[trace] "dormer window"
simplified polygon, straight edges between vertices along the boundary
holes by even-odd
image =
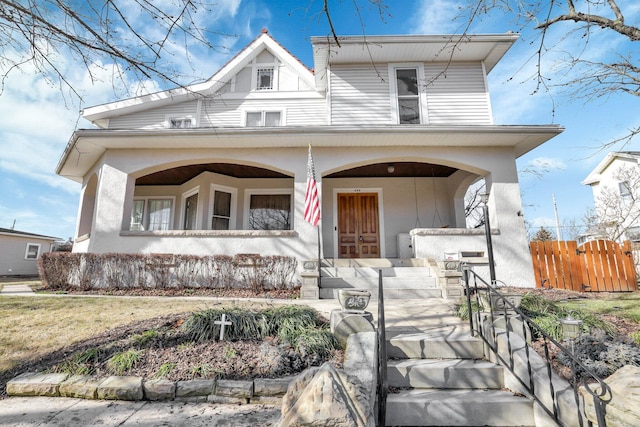
[[[274,82],[274,69],[270,67],[271,68],[258,68],[257,73],[256,90],[272,90],[274,87],[273,80]]]
[[[250,127],[273,127],[282,126],[282,113],[279,111],[250,111],[246,113],[246,118],[245,126]]]
[[[192,128],[193,126],[193,122],[192,118],[188,117],[181,117],[175,118],[168,118],[167,123],[168,121],[168,127],[171,129],[183,129]]]

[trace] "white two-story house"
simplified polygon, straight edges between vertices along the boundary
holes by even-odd
[[[594,229],[588,230],[590,238],[606,238],[621,242],[628,240],[636,242],[640,241],[640,152],[625,151],[621,152],[610,152],[594,169],[582,183],[592,188],[594,199],[595,211],[598,218],[598,226]]]
[[[469,186],[483,177],[487,183],[497,278],[515,286],[534,286],[516,168],[516,159],[563,131],[558,125],[494,125],[486,77],[518,38],[513,34],[464,36],[422,35],[343,37],[337,42],[326,37],[312,37],[313,69],[308,68],[264,31],[204,83],[88,108],[82,113],[96,128],[75,131],[62,156],[56,172],[82,185],[74,252],[93,252],[290,255],[302,261],[317,259],[319,239],[322,258],[419,258],[442,259],[444,253],[464,251],[487,252],[484,231],[466,228],[464,196]],[[320,232],[303,218],[309,145],[312,149],[321,209]]]

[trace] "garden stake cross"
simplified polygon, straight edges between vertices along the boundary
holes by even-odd
[[[220,330],[220,335],[219,339],[221,342],[224,338],[225,325],[226,326],[228,326],[232,325],[232,322],[226,320],[226,314],[223,313],[221,319],[221,320],[212,322],[215,324],[220,325],[221,329]]]

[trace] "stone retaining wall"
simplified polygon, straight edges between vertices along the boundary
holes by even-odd
[[[97,379],[87,376],[61,374],[57,373],[25,373],[6,383],[7,394],[13,396],[41,396],[133,401],[142,400],[163,400],[208,401],[214,403],[224,403],[241,404],[258,403],[281,404],[283,396],[286,392],[289,385],[295,378],[294,376],[273,379],[267,378],[257,378],[253,380],[215,380],[203,379],[175,382],[162,379],[145,380],[139,377],[123,376],[113,376],[103,379]]]

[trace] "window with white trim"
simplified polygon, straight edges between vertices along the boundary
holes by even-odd
[[[247,226],[248,230],[290,230],[292,226],[292,192],[289,190],[247,190],[246,209],[248,213]]]
[[[245,123],[247,127],[273,127],[282,126],[281,113],[280,111],[247,111],[245,119],[246,119]]]
[[[130,230],[136,231],[149,230],[169,230],[171,227],[171,222],[173,214],[173,198],[148,198],[142,199],[136,198],[132,206]]]
[[[198,229],[198,203],[199,193],[195,191],[183,195],[183,206],[184,210],[183,227],[184,230],[194,230]]]
[[[212,230],[232,230],[236,229],[237,195],[237,188],[229,187],[213,184],[211,186],[209,211],[210,213],[210,226]]]
[[[631,187],[628,181],[623,181],[618,183],[619,190],[621,198],[623,202],[628,203],[632,200],[633,196],[631,189]]]
[[[424,68],[422,65],[400,64],[389,64],[390,86],[392,109],[391,109],[395,124],[419,124],[426,123],[426,115],[424,106],[426,105],[426,94],[420,83],[424,81]]]
[[[25,259],[28,260],[37,260],[40,253],[40,251],[41,245],[36,243],[27,243],[25,254]]]
[[[231,224],[231,207],[232,193],[227,192],[220,190],[214,190],[212,219],[211,222],[211,230],[230,230]]]
[[[256,90],[260,91],[261,90],[274,90],[274,67],[266,67],[264,68],[257,68],[256,73]]]

